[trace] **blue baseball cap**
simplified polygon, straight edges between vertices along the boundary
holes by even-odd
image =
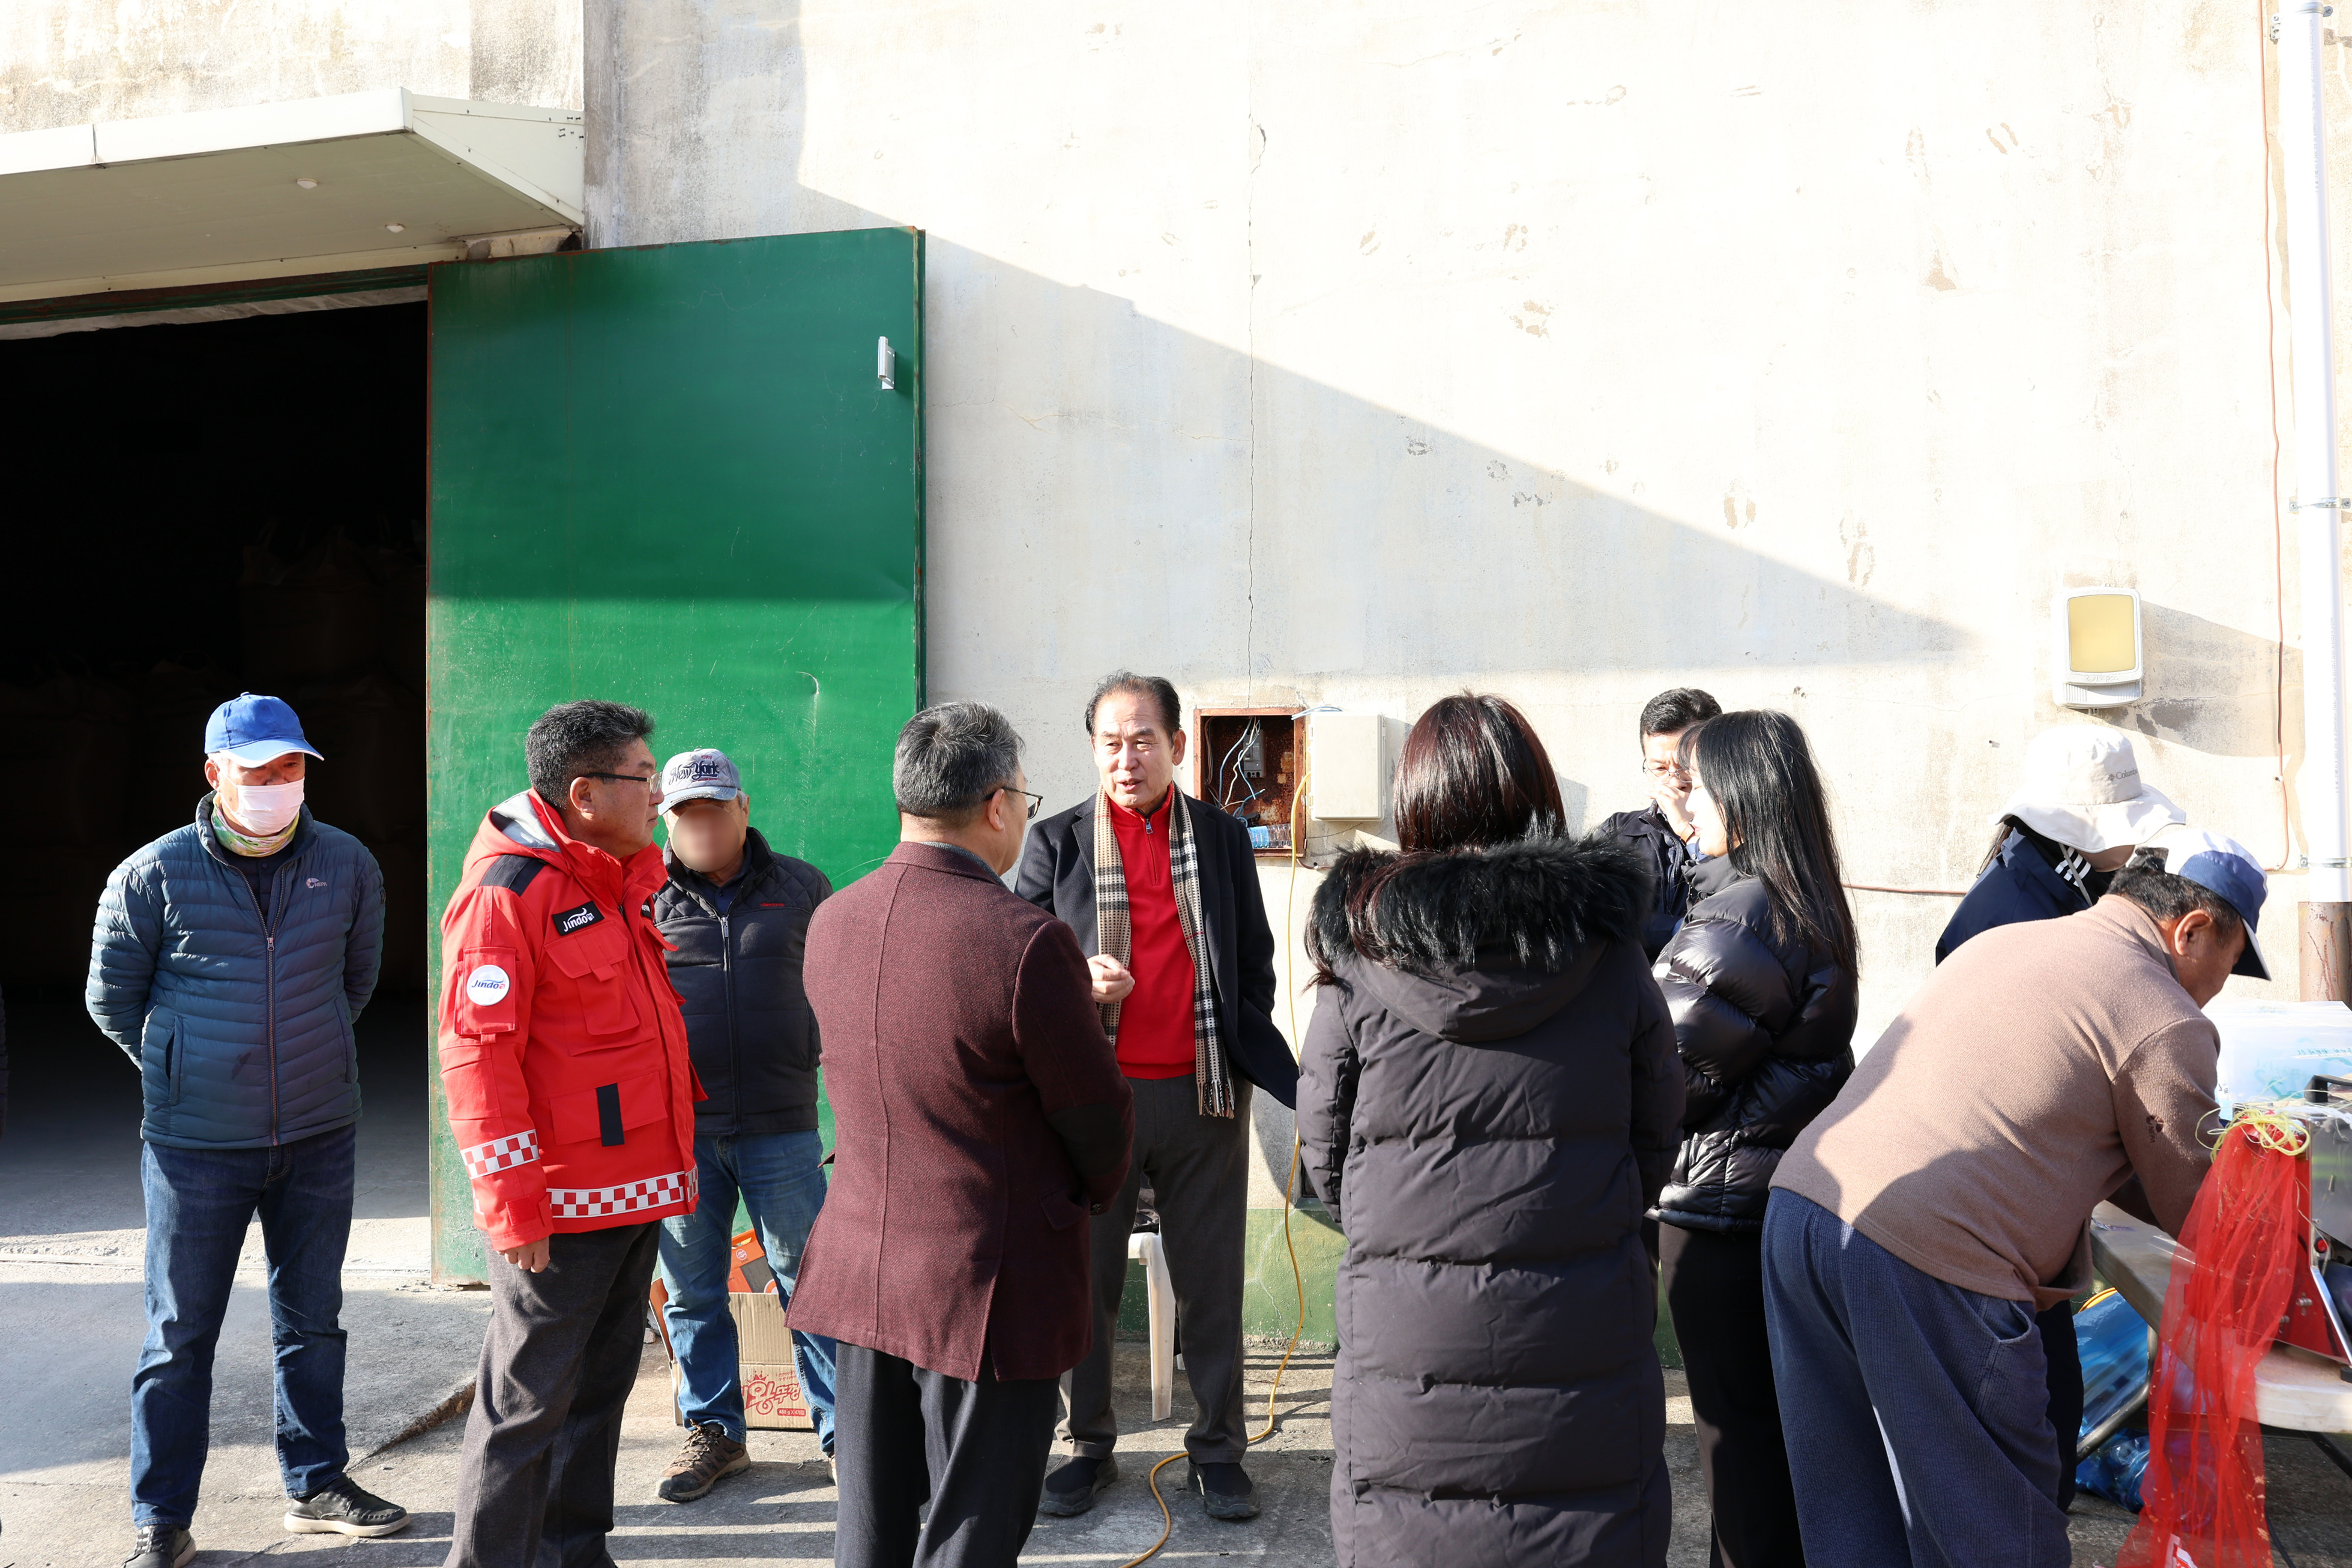
[[[297,752],[325,760],[307,741],[292,708],[278,698],[246,693],[216,708],[207,722],[204,752],[208,756],[226,754],[245,766],[252,766]]]
[[[2147,847],[2159,848],[2167,857],[2167,872],[2197,884],[2220,897],[2240,915],[2245,928],[2245,947],[2231,973],[2268,981],[2271,974],[2256,943],[2255,931],[2266,894],[2266,878],[2252,852],[2232,839],[2182,826],[2160,830]]]

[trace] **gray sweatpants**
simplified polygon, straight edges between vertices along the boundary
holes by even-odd
[[[1194,1080],[1189,1077],[1127,1080],[1133,1096],[1135,1130],[1130,1173],[1119,1197],[1090,1223],[1095,1320],[1090,1352],[1068,1376],[1068,1416],[1061,1434],[1077,1457],[1105,1458],[1116,1447],[1117,1423],[1112,1403],[1112,1344],[1128,1268],[1128,1244],[1142,1185],[1152,1187],[1178,1311],[1182,1355],[1198,1413],[1186,1436],[1187,1452],[1195,1463],[1240,1462],[1247,1449],[1243,1394],[1242,1311],[1245,1214],[1252,1085],[1235,1081],[1235,1115],[1229,1119],[1201,1116]]]
[[[542,1273],[525,1272],[493,1254],[488,1262],[493,1307],[461,1458],[452,1545],[444,1568],[614,1568],[605,1538],[613,1527],[614,1479],[623,1411],[639,1369],[650,1282],[657,1254],[657,1223],[550,1237],[550,1263]]]

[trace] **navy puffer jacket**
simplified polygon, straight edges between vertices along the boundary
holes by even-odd
[[[138,850],[111,873],[98,910],[85,1003],[93,1020],[141,1068],[145,1106],[142,1138],[168,1147],[264,1148],[336,1130],[357,1120],[360,1103],[353,1025],[375,987],[383,925],[383,878],[376,860],[358,839],[302,812],[299,829],[273,876],[270,921],[266,930],[253,890],[211,829],[212,794],[198,805],[194,822]]]
[[[1655,1216],[1685,1228],[1733,1233],[1760,1233],[1772,1176],[1781,1155],[1802,1129],[1833,1100],[1854,1068],[1851,1044],[1859,1007],[1856,977],[1852,971],[1773,932],[1769,892],[1762,881],[1745,876],[1727,889],[1695,905],[1654,968],[1672,1016],[1685,1080],[1685,1141]]]

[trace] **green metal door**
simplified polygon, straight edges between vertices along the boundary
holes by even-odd
[[[488,807],[526,787],[521,742],[530,721],[551,703],[590,696],[628,701],[655,714],[656,757],[698,745],[721,747],[741,765],[756,824],[778,850],[810,860],[842,885],[887,856],[897,832],[888,784],[894,739],[923,694],[922,235],[889,228],[436,265],[430,275],[429,867],[434,996],[439,995],[437,917],[459,881],[464,850]],[[483,1256],[466,1178],[448,1132],[436,1063],[432,1077],[434,1261],[438,1279],[480,1279]],[[877,375],[877,340],[887,337],[896,355],[895,390]]]

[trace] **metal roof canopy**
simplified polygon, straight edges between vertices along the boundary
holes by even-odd
[[[0,301],[417,264],[462,257],[474,241],[540,231],[577,231],[583,222],[584,136],[582,112],[424,97],[399,88],[287,102],[0,135]]]

